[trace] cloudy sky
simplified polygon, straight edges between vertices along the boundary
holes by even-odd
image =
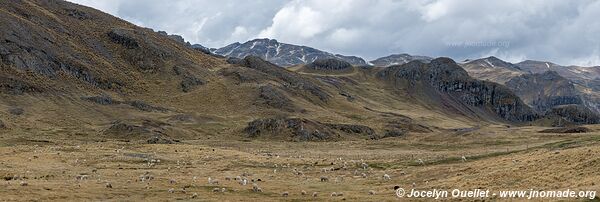
[[[69,0],[77,3],[93,7],[122,18],[138,25],[181,35],[192,43],[198,43],[208,47],[221,47],[234,42],[242,42],[256,38],[274,38],[281,42],[304,45],[335,53],[361,56],[369,60],[395,53],[404,53],[433,56],[447,56],[459,60],[489,56],[493,55],[512,62],[517,62],[527,59],[552,61],[564,65],[600,65],[600,19],[600,1],[588,0],[569,1],[559,0],[421,0],[251,0],[168,0]]]

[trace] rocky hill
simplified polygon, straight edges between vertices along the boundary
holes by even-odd
[[[597,101],[584,93],[571,81],[561,76],[556,71],[547,71],[543,73],[525,74],[514,78],[506,82],[506,86],[512,90],[525,102],[541,113],[545,113],[549,115],[555,115],[563,118],[571,122],[583,124],[598,123],[599,119],[598,111],[596,111]]]
[[[279,42],[273,39],[257,39],[242,43],[234,43],[214,51],[213,53],[228,57],[243,58],[247,56],[256,56],[280,66],[287,67],[302,64],[308,64],[313,62],[318,59],[336,59],[348,62],[353,65],[365,65],[366,63],[363,59],[355,56],[345,56],[326,52],[309,47],[289,44]]]
[[[571,81],[557,74],[559,73],[552,71],[548,71],[543,73],[527,74],[516,77],[506,82],[506,86],[510,88],[528,104],[536,109],[540,111],[545,111],[553,107],[560,105],[579,104],[583,104],[582,95]]]
[[[418,61],[413,61],[401,66],[392,66],[381,72],[380,76],[388,79],[396,85],[404,86],[408,84],[408,90],[412,92],[414,96],[422,100],[423,102],[434,103],[453,109],[460,113],[467,115],[481,116],[481,118],[488,118],[498,116],[503,119],[518,122],[525,122],[534,120],[539,117],[530,107],[525,104],[512,92],[507,88],[501,85],[495,83],[473,79],[468,74],[468,73],[452,60],[448,58],[437,58],[426,64]]]

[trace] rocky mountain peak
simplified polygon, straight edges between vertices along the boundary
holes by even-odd
[[[247,56],[256,56],[280,66],[287,67],[302,64],[308,64],[313,62],[318,59],[326,59],[331,58],[347,62],[353,65],[366,65],[366,62],[362,58],[354,56],[347,56],[325,52],[311,47],[295,45],[291,44],[281,43],[274,39],[269,39],[265,38],[263,39],[256,39],[248,41],[244,43],[234,43],[214,51],[214,53],[227,57],[244,58]]]
[[[489,57],[470,61],[466,64],[471,64],[480,66],[483,68],[503,68],[514,71],[521,71],[520,67],[511,63],[504,61],[496,57],[492,56]]]
[[[400,54],[394,54],[371,61],[369,62],[372,64],[376,66],[387,67],[387,66],[398,65],[406,64],[407,63],[415,60],[420,62],[427,63],[433,59],[433,58],[425,56],[421,56],[411,55],[404,53]]]

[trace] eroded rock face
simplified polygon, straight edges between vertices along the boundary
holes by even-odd
[[[358,125],[321,123],[316,121],[300,118],[269,118],[265,119],[258,119],[251,122],[248,125],[243,131],[250,137],[268,136],[294,140],[295,141],[323,141],[338,140],[344,135],[372,139],[376,139],[377,137],[373,129],[366,126]]]
[[[469,106],[491,111],[503,119],[510,121],[521,122],[531,121],[538,118],[537,114],[506,87],[495,83],[477,80],[470,77],[466,71],[459,66],[452,60],[448,58],[437,58],[426,64],[417,61],[413,61],[401,66],[391,66],[378,73],[379,78],[389,79],[393,82],[399,82],[408,84],[411,91],[426,91],[431,89],[440,94],[430,99],[444,99],[442,95],[447,95]]]

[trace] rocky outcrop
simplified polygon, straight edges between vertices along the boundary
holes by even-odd
[[[244,131],[248,136],[254,138],[262,136],[267,136],[275,138],[281,138],[296,141],[323,141],[338,140],[344,137],[355,137],[371,139],[377,138],[374,130],[366,126],[342,124],[331,124],[323,123],[307,119],[297,118],[268,118],[266,119],[258,119],[250,122]]]
[[[165,36],[171,39],[188,47],[206,54],[213,55],[211,49],[208,48],[203,46],[200,44],[192,44],[189,42],[185,41],[185,40],[182,36],[173,34],[168,34],[167,32],[163,31],[158,31],[157,33],[161,35]]]
[[[107,34],[113,42],[117,43],[124,46],[125,47],[131,49],[139,48],[140,46],[134,36],[133,30],[128,30],[120,28],[114,28],[109,32]]]
[[[374,130],[369,127],[361,125],[357,125],[339,124],[324,124],[327,126],[333,129],[339,130],[348,134],[354,134],[365,135],[371,139],[376,139],[376,134]]]
[[[200,85],[204,85],[206,82],[200,79],[193,76],[183,76],[183,78],[180,84],[181,88],[183,92],[189,92],[195,88],[195,87]]]
[[[378,76],[391,81],[396,85],[408,85],[409,91],[415,93],[419,91],[432,91],[440,95],[432,97],[422,97],[419,99],[435,99],[440,102],[445,102],[446,96],[456,101],[453,107],[461,108],[456,105],[465,105],[469,108],[474,107],[480,110],[491,112],[505,120],[517,122],[524,122],[531,121],[539,117],[537,113],[524,103],[512,92],[507,88],[501,85],[490,82],[477,80],[470,77],[466,71],[459,66],[452,60],[448,58],[437,58],[426,64],[417,61],[413,61],[401,66],[391,66],[379,72]]]
[[[184,92],[189,92],[193,90],[196,86],[205,85],[207,82],[205,80],[198,78],[192,74],[184,68],[179,66],[174,66],[173,68],[175,75],[179,76],[183,79],[180,83],[181,90]]]
[[[592,132],[592,130],[588,128],[580,126],[572,126],[568,127],[564,127],[545,129],[538,132],[542,133],[583,133]]]
[[[327,70],[331,71],[344,70],[352,68],[352,65],[349,63],[341,60],[329,58],[327,59],[319,59],[305,66],[307,67],[307,68],[315,70]]]
[[[326,59],[331,58],[344,61],[354,65],[365,65],[366,63],[363,59],[355,56],[345,56],[337,54],[333,54],[308,47],[281,43],[273,39],[255,39],[242,44],[240,43],[234,43],[219,49],[212,51],[216,54],[222,55],[226,57],[244,58],[248,56],[256,56],[280,66],[287,67],[302,64],[308,64],[320,59]]]
[[[195,44],[191,45],[192,48],[196,50],[200,51],[206,54],[212,54],[211,50],[210,49],[199,44]]]
[[[171,144],[179,141],[172,138],[167,135],[165,127],[170,125],[166,123],[149,120],[143,120],[141,124],[137,124],[133,122],[117,120],[117,121],[112,122],[110,126],[101,133],[105,136],[112,138],[132,140],[139,140],[146,143],[151,144]]]
[[[110,127],[102,132],[106,135],[110,134],[111,135],[142,135],[146,134],[151,133],[151,129],[150,128],[139,125],[135,125],[133,124],[120,121],[116,121],[112,123]]]
[[[408,131],[401,129],[394,129],[392,130],[386,130],[383,136],[383,138],[396,137],[402,137],[408,134]]]
[[[143,101],[139,100],[136,100],[127,102],[126,103],[135,108],[139,110],[147,112],[151,112],[155,111],[162,112],[167,111],[167,109],[160,107],[153,106]]]
[[[122,102],[113,99],[113,98],[108,95],[100,95],[98,96],[82,97],[82,99],[87,101],[102,105],[110,105],[119,104]]]
[[[146,102],[139,100],[126,101],[122,101],[116,100],[111,97],[108,95],[101,95],[97,96],[91,96],[81,97],[81,99],[90,102],[101,105],[118,105],[123,104],[128,105],[138,110],[146,112],[164,112],[168,111],[168,109],[161,107],[154,106],[146,103]]]
[[[562,118],[572,123],[579,124],[595,124],[600,123],[600,115],[597,114],[585,107],[580,105],[562,105],[553,108],[546,112],[546,116],[557,116]]]

